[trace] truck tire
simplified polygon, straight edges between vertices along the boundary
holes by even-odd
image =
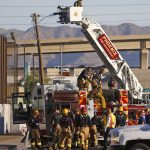
[[[136,143],[138,144],[134,144],[130,149],[131,150],[150,150],[150,147],[147,145],[143,143]]]

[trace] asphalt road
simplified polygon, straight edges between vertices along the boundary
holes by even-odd
[[[33,150],[32,148],[28,147],[27,149],[25,146],[15,145],[7,145],[4,144],[0,145],[0,150]],[[97,146],[99,147],[89,147],[89,149],[87,150],[103,150],[103,147],[101,146]],[[76,148],[72,148],[72,150],[80,150],[82,149]],[[44,148],[41,150],[48,150],[48,148]],[[39,149],[34,149],[34,150],[38,150]]]
[[[34,150],[30,148],[27,148],[27,146],[29,143],[26,145],[23,143],[21,143],[21,138],[22,140],[23,136],[15,135],[0,135],[0,150]],[[101,146],[97,146],[99,147],[89,147],[89,150],[101,150],[104,148]],[[78,148],[72,148],[72,150],[81,150]],[[44,148],[46,149],[42,149],[44,150],[48,150],[48,148]]]
[[[103,150],[103,147],[99,146],[97,147],[89,147],[89,149],[87,150]],[[76,148],[72,148],[72,150],[80,150],[82,149]],[[28,148],[28,150],[32,150],[34,149]],[[45,148],[45,149],[42,150],[49,150]],[[58,150],[59,150],[59,149],[58,148]]]

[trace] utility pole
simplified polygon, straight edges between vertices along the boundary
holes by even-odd
[[[14,92],[18,92],[18,48],[17,47],[15,33],[13,32],[10,33],[12,39],[14,42]]]
[[[37,17],[38,17],[40,16],[35,14],[37,13],[33,13],[31,16],[34,23],[34,27],[36,34],[37,45],[38,49],[39,63],[39,81],[41,85],[44,85],[44,74],[42,62],[42,58],[41,47],[39,36],[38,28],[37,21]]]

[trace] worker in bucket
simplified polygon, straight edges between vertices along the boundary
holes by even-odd
[[[74,7],[82,7],[82,0],[78,0],[74,3]]]

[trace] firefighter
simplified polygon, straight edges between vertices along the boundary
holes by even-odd
[[[86,88],[88,90],[89,83],[93,80],[91,80],[92,78],[92,71],[91,67],[88,67],[86,68],[82,71],[78,77],[77,81],[77,85],[80,91],[81,90],[82,90]]]
[[[111,129],[115,128],[116,124],[116,118],[114,114],[112,113],[112,109],[111,108],[107,108],[107,120],[105,128],[104,141],[104,150],[107,150],[108,141],[107,141],[109,134],[109,133]]]
[[[138,124],[146,124],[146,122],[145,111],[144,110],[140,112],[140,115],[138,120]]]
[[[97,115],[95,114],[97,113],[95,113],[91,120],[92,124],[90,132],[90,136],[91,146],[95,146],[93,147],[97,146],[98,143],[97,138],[97,132],[98,134],[97,129],[99,119]]]
[[[80,143],[79,134],[78,122],[80,114],[80,112],[77,108],[74,113],[74,129],[73,142],[72,143],[73,147],[79,147]]]
[[[30,141],[32,149],[33,148],[37,147],[37,148],[41,149],[42,147],[40,136],[40,132],[39,125],[40,121],[39,116],[39,111],[38,110],[34,110],[31,117],[27,122],[27,126],[29,129],[31,133],[31,140]]]
[[[93,73],[93,78],[91,79],[97,83],[97,86],[101,86],[102,82],[101,84],[102,80],[102,74],[106,71],[104,70],[106,69],[102,68],[98,71],[100,72],[97,72]]]
[[[92,88],[91,93],[90,91],[88,97],[94,98],[98,98],[100,96],[98,96],[102,88],[102,74],[106,71],[104,70],[106,69],[102,68],[98,71],[100,72],[94,72],[92,78],[91,86]]]
[[[146,120],[146,124],[150,124],[150,110],[148,108],[145,118]]]
[[[74,7],[82,7],[82,0],[78,0],[74,3]]]
[[[81,113],[78,120],[79,134],[80,142],[80,146],[82,150],[87,150],[88,148],[89,136],[89,132],[91,125],[91,121],[89,115],[88,116],[87,111],[85,107],[83,107],[80,109],[80,113]]]
[[[126,122],[126,115],[123,111],[123,107],[121,106],[120,106],[116,115],[116,127],[125,126]]]
[[[115,88],[116,84],[114,77],[113,76],[111,77],[110,78],[108,82],[108,88],[111,89]]]
[[[59,147],[60,149],[64,149],[66,145],[66,149],[70,150],[72,146],[71,143],[72,145],[72,138],[73,124],[72,120],[68,114],[68,109],[66,108],[65,107],[62,111],[62,118],[60,119],[61,133]]]
[[[52,145],[53,149],[57,149],[59,140],[60,138],[61,129],[60,124],[61,115],[58,109],[56,109],[53,115],[52,120],[52,130],[53,136]]]

